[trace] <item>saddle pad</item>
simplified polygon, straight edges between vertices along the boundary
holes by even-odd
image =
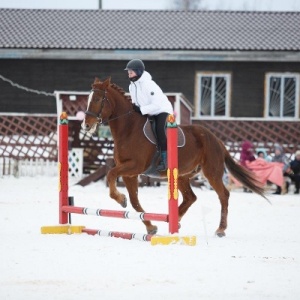
[[[144,125],[143,130],[144,134],[148,140],[152,143],[156,145],[156,138],[153,132],[151,124],[149,120],[148,118]],[[178,147],[182,147],[185,146],[185,136],[181,128],[178,125]]]

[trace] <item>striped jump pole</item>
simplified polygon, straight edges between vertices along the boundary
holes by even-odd
[[[97,216],[102,217],[106,217],[119,218],[135,220],[150,221],[159,221],[168,222],[168,215],[166,214],[148,213],[142,213],[131,211],[127,211],[109,210],[103,209],[87,208],[83,207],[67,206],[62,206],[62,211],[66,213],[71,213],[89,215]]]
[[[80,233],[86,233],[92,235],[121,238],[130,240],[151,241],[152,245],[164,244],[164,245],[177,243],[187,245],[196,245],[196,238],[193,236],[184,237],[174,236],[159,236],[155,235],[102,230],[96,229],[88,229],[83,226],[71,225],[71,220],[70,216],[72,213],[77,214],[91,215],[101,217],[107,217],[129,219],[147,221],[161,221],[169,223],[169,233],[174,234],[178,233],[178,186],[177,182],[178,176],[178,171],[177,132],[178,128],[173,115],[169,115],[168,120],[167,132],[168,150],[168,168],[167,172],[168,178],[168,200],[169,214],[146,213],[112,210],[90,208],[73,206],[70,202],[68,182],[68,126],[68,115],[64,112],[60,115],[59,124],[59,141],[58,145],[59,153],[58,158],[59,180],[59,226],[45,226],[41,227],[41,233],[46,234],[58,234],[63,233],[67,234]]]
[[[86,233],[90,235],[97,235],[107,237],[112,237],[121,238],[129,240],[147,241],[149,242],[153,236],[154,235],[149,234],[133,233],[122,232],[112,231],[101,230],[91,229],[84,229],[86,228],[82,229],[82,232]]]

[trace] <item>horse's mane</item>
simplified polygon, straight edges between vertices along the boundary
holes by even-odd
[[[116,84],[115,83],[111,83],[110,87],[111,85],[111,89],[112,88],[117,91],[121,94],[122,94],[125,99],[130,102],[132,102],[131,97],[129,95],[125,95],[126,93],[124,89],[120,87]]]

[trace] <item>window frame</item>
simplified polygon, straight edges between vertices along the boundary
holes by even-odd
[[[299,90],[300,82],[300,73],[280,72],[269,72],[265,74],[265,105],[264,118],[271,119],[269,120],[282,119],[286,119],[286,120],[290,119],[294,120],[299,118],[299,104],[300,94]],[[284,82],[284,79],[289,77],[293,77],[296,79],[295,92],[295,113],[293,117],[289,116],[283,116],[283,104],[282,100],[284,97],[284,95],[280,93],[280,116],[269,116],[270,100],[270,81],[271,77],[278,77],[281,79],[280,92],[282,91]]]
[[[230,110],[231,88],[231,78],[232,76],[230,72],[220,72],[207,71],[203,72],[197,72],[196,75],[196,86],[195,113],[195,118],[226,118],[230,117]],[[223,116],[212,114],[212,110],[210,114],[211,115],[202,115],[200,114],[201,100],[201,79],[204,77],[211,77],[212,79],[212,85],[216,84],[215,83],[215,78],[218,77],[222,77],[226,78],[226,84],[225,105],[225,113]],[[212,104],[211,107],[215,107],[212,105],[215,103],[215,99],[211,99]]]

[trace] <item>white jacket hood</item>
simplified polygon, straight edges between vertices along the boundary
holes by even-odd
[[[136,82],[143,82],[148,80],[152,80],[152,77],[149,72],[145,71],[144,71],[142,75]]]
[[[171,114],[173,113],[173,109],[171,103],[158,85],[152,80],[152,76],[146,71],[144,71],[141,77],[136,81],[130,83],[129,87],[129,91],[131,95],[132,101],[135,104],[139,106],[143,115],[147,114],[150,115],[157,115],[164,112]]]

